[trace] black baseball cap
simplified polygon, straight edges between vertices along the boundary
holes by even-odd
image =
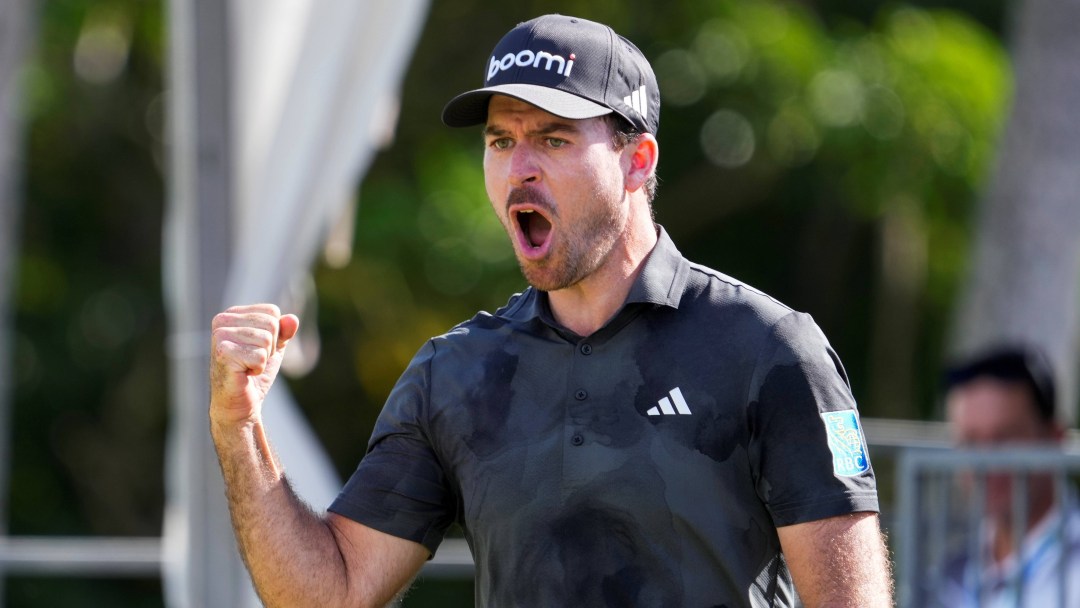
[[[1010,344],[993,346],[965,360],[953,364],[946,369],[943,380],[945,390],[968,383],[980,377],[990,377],[1005,381],[1021,383],[1028,387],[1042,419],[1049,421],[1055,419],[1055,410],[1056,392],[1052,369],[1046,357],[1040,350],[1026,345]]]
[[[484,87],[457,95],[444,107],[442,121],[450,127],[465,127],[486,123],[489,100],[493,94],[507,95],[536,106],[554,115],[570,119],[585,119],[616,113],[624,118],[639,131],[655,134],[658,130],[660,102],[658,86],[651,66],[637,47],[605,25],[576,17],[557,15],[545,15],[520,24],[502,38],[485,65]]]

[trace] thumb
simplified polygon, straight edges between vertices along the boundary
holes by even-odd
[[[277,350],[282,352],[290,340],[297,334],[299,327],[299,318],[293,314],[285,314],[280,317],[279,322],[279,334],[277,344]]]

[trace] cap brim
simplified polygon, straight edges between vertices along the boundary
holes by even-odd
[[[486,123],[488,104],[492,95],[499,94],[515,98],[538,107],[554,115],[569,119],[586,119],[613,113],[612,109],[567,92],[547,87],[527,84],[504,84],[465,92],[452,99],[443,109],[442,120],[449,127],[466,127]]]

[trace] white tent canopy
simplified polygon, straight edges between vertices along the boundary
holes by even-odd
[[[427,9],[426,0],[401,0],[395,3],[343,0],[233,0],[226,2],[175,0],[170,3],[171,176],[165,234],[165,287],[171,327],[172,411],[168,465],[164,576],[170,606],[230,606],[259,605],[235,549],[216,458],[208,436],[206,406],[210,315],[231,304],[271,301],[295,311],[300,302],[284,300],[306,277],[334,222],[351,211],[352,195],[378,147],[387,141],[396,119],[397,93]],[[264,408],[270,435],[300,496],[317,508],[324,508],[340,488],[340,480],[283,383],[279,382]]]

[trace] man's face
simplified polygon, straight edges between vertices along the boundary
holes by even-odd
[[[573,120],[557,117],[534,106],[509,97],[494,95],[490,101],[485,137],[484,169],[487,192],[494,209],[509,235],[524,276],[537,290],[554,291],[574,285],[602,266],[625,233],[628,223],[629,204],[624,182],[629,162],[629,154],[614,149],[610,128],[602,118]]]
[[[1040,442],[1052,439],[1051,426],[1041,419],[1029,390],[1022,383],[1005,381],[989,377],[982,377],[954,388],[947,395],[947,416],[954,442],[964,447],[986,447]]]
[[[971,448],[1020,447],[1057,440],[1056,426],[1040,417],[1029,389],[1022,383],[983,377],[953,388],[948,394],[946,400],[947,417],[953,441],[958,446]],[[1007,519],[1011,510],[1012,475],[990,472],[986,479],[986,505],[989,514]],[[1052,490],[1052,481],[1044,475],[1031,475],[1028,479],[1027,495],[1034,500],[1043,500]]]

